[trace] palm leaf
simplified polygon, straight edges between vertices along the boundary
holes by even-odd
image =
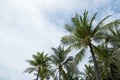
[[[77,38],[73,36],[64,36],[64,38],[63,36],[61,40],[64,45],[68,45],[73,44],[77,41]]]
[[[96,17],[97,13],[95,13],[91,19],[90,22],[90,27],[92,27],[92,24]]]
[[[80,50],[76,55],[75,58],[74,62],[75,60],[75,64],[76,66],[79,62],[79,60],[80,62],[85,54],[85,49]]]
[[[104,21],[110,17],[112,15],[108,15],[110,16],[107,16],[100,21],[96,26],[92,32],[91,35],[92,37],[100,28],[100,27]]]
[[[63,64],[64,65],[69,62],[72,61],[73,61],[73,56],[69,56],[65,61]]]
[[[30,67],[26,69],[25,68],[24,73],[29,73],[29,74],[36,70],[36,68]]]
[[[74,27],[71,26],[67,24],[66,23],[65,28],[68,30],[66,31],[73,32]]]
[[[33,66],[37,66],[38,65],[37,62],[36,62],[32,60],[26,60],[29,64]]]

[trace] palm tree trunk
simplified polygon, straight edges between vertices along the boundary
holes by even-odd
[[[36,80],[38,80],[40,72],[40,67],[39,65],[37,76]]]
[[[40,76],[40,80],[44,80],[44,73],[43,66],[40,67],[41,71]]]
[[[59,67],[59,80],[61,80],[61,68],[62,68],[61,64],[57,67]]]
[[[96,59],[95,55],[92,48],[92,44],[90,42],[89,46],[92,56],[93,59],[95,72],[96,76],[96,80],[101,80],[100,76],[99,75],[99,71]]]

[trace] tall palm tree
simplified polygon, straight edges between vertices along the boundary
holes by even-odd
[[[49,63],[50,58],[46,55],[48,54],[44,54],[44,52],[39,53],[39,52],[35,55],[33,55],[33,60],[27,60],[27,62],[32,66],[30,67],[29,67],[24,71],[30,73],[34,71],[37,71],[37,75],[35,80],[38,80],[39,78],[40,75],[40,80],[44,80],[44,78],[48,78],[48,74],[47,76],[48,72],[50,72],[49,67],[50,66]]]
[[[66,27],[66,29],[72,34],[67,36],[62,37],[62,39],[61,40],[63,44],[70,45],[70,47],[73,47],[80,48],[81,52],[80,50],[79,54],[84,53],[85,48],[89,47],[89,49],[90,49],[94,64],[96,76],[96,80],[100,80],[99,72],[97,63],[96,59],[95,54],[93,51],[92,45],[95,45],[91,42],[94,41],[98,41],[102,40],[106,37],[105,34],[106,34],[105,27],[111,25],[115,23],[119,23],[119,20],[116,20],[107,24],[104,25],[103,23],[106,19],[110,17],[111,16],[108,16],[102,19],[97,25],[93,25],[93,21],[95,20],[97,13],[94,14],[90,20],[88,17],[88,11],[85,11],[82,18],[82,16],[80,16],[76,15],[73,19],[72,17],[72,21],[73,25],[72,26],[67,24]],[[82,55],[78,55],[78,57],[80,56]]]
[[[53,52],[55,53],[51,55],[52,63],[56,65],[59,72],[59,80],[61,80],[61,75],[63,79],[63,80],[67,80],[65,77],[65,70],[64,72],[65,67],[64,66],[69,62],[73,60],[73,57],[71,56],[68,57],[68,53],[70,52],[70,48],[66,49],[63,49],[65,48],[60,46],[57,48],[52,48]]]

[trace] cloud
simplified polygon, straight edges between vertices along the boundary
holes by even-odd
[[[76,14],[76,11],[78,14],[82,14],[85,8],[86,9],[88,10],[92,13],[100,10],[101,13],[99,14],[101,19],[103,15],[107,15],[107,13],[116,15],[116,7],[112,8],[111,3],[114,0],[91,0],[87,1],[83,0],[1,0],[0,3],[0,51],[0,65],[0,80],[5,80],[9,78],[9,80],[30,80],[29,75],[22,74],[22,73],[27,66],[29,66],[25,61],[26,59],[30,59],[32,55],[39,51],[45,51],[45,53],[49,53],[50,54],[52,53],[51,48],[52,47],[58,46],[60,42],[60,38],[64,35],[68,33],[63,28],[65,23],[69,23],[70,22],[70,18]],[[117,15],[118,14],[116,18],[120,16],[118,12],[120,11],[117,11]],[[115,1],[114,6],[117,4]],[[7,72],[7,77],[5,76],[6,74]],[[116,1],[119,2],[119,0]]]
[[[7,79],[4,75],[6,74],[1,71],[0,69],[0,74],[4,74],[0,76],[2,77],[1,78],[12,80],[26,80],[26,78],[24,78],[24,74],[22,75],[21,75],[24,70],[27,66],[27,62],[26,64],[25,60],[31,58],[32,54],[34,54],[39,51],[45,51],[46,53],[50,52],[50,48],[53,46],[58,46],[56,45],[60,43],[60,37],[64,34],[65,34],[62,30],[55,26],[54,24],[47,21],[41,16],[41,14],[37,8],[26,0],[18,0],[19,1],[13,0],[9,1],[5,0],[6,1],[1,2],[2,5],[0,9],[0,18],[1,16],[0,23],[0,45],[1,50],[0,53],[0,61],[1,65],[6,66],[2,69],[7,71],[5,72],[8,74]],[[28,80],[30,79],[28,78],[27,78]]]

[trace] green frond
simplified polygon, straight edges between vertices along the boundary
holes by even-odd
[[[87,30],[88,28],[88,20],[89,22],[88,17],[88,11],[85,10],[84,13],[83,18],[84,22],[83,20],[83,25],[84,27],[82,28],[86,28],[83,30]]]
[[[116,34],[115,30],[116,31],[115,29],[119,28],[120,22],[119,18],[118,20],[113,21],[106,24],[102,26],[99,30],[100,31],[108,33],[110,36],[111,32],[112,34]]]
[[[65,27],[67,30],[68,31],[71,33],[73,32],[74,27],[70,26],[71,25],[66,24]]]
[[[36,70],[36,68],[30,67],[26,69],[25,68],[24,73],[29,73],[29,74]]]
[[[119,37],[120,35],[120,28],[119,30],[116,26],[116,33]]]
[[[80,22],[78,18],[78,17],[77,13],[74,19],[73,17],[72,20],[73,24],[77,27],[80,27]]]
[[[108,27],[112,28],[119,27],[120,23],[120,19],[115,20],[108,23],[101,27],[101,30],[106,29],[110,28]]]
[[[64,38],[63,36],[61,40],[64,45],[71,45],[68,47],[72,49],[73,48],[78,48],[76,49],[83,47],[84,47],[84,43],[83,45],[84,41],[85,40],[77,38],[73,36],[64,36]]]
[[[96,54],[96,55],[101,56],[102,53],[104,56],[104,51],[102,50],[101,49],[99,46],[97,47],[93,45],[92,44],[93,49]]]
[[[115,31],[116,30],[113,30],[110,26],[109,28],[111,33],[115,36],[117,35]]]
[[[102,32],[97,32],[93,37],[92,39],[96,42],[98,43],[102,42],[106,39],[108,38],[108,34],[105,32],[104,32],[100,31]]]
[[[56,65],[59,63],[60,63],[59,57],[53,54],[53,55],[50,56],[51,58],[52,63]]]
[[[56,48],[52,48],[52,49],[56,55],[57,53],[58,55],[58,50]]]
[[[76,55],[75,58],[74,62],[75,60],[75,65],[77,65],[82,59],[85,54],[85,49],[80,50]]]
[[[61,38],[61,42],[66,45],[74,44],[78,39],[74,36],[65,36]]]
[[[92,66],[88,65],[85,65],[85,69],[86,79],[91,80],[95,80],[95,76],[94,75],[95,73]]]
[[[69,62],[72,61],[73,61],[73,56],[69,56],[65,61],[63,64],[64,65]]]
[[[84,47],[85,49],[86,45],[82,44],[84,43],[84,41],[80,41],[82,42],[79,42],[70,46],[72,48],[79,49]]]
[[[33,60],[26,60],[30,65],[34,66],[38,66],[38,63]]]
[[[67,55],[71,50],[71,48],[69,46],[68,48],[64,50],[64,54]]]
[[[87,23],[87,19],[88,11],[85,10],[84,13],[83,17],[84,21],[83,21],[85,25]]]
[[[80,18],[80,23],[84,23],[83,22],[82,16],[78,17]]]
[[[111,16],[110,14],[109,16],[107,16],[100,21],[95,27],[91,34],[90,35],[91,37],[97,33],[100,29],[103,24],[103,22]]]
[[[104,21],[110,17],[112,16],[110,15],[107,16],[100,21],[96,26],[97,27],[98,27],[102,26]]]
[[[110,26],[109,31],[110,29],[110,33],[106,39],[106,42],[110,42],[112,46],[116,47],[114,48],[119,48],[120,46],[120,31],[119,27],[115,27],[113,30]]]
[[[90,21],[90,26],[91,28],[94,20],[95,20],[97,13],[95,13],[92,17]]]

